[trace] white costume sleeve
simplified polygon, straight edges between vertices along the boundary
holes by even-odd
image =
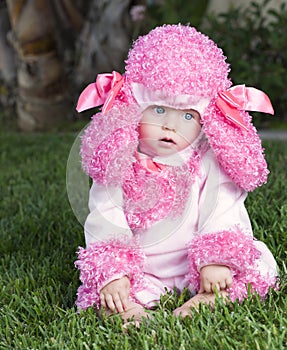
[[[201,193],[199,207],[199,214],[198,231],[200,234],[216,232],[240,226],[241,230],[248,234],[252,235],[252,230],[249,216],[245,207],[244,202],[247,196],[247,193],[236,185],[219,166],[212,151],[210,149],[204,157],[202,163],[204,183]]]
[[[136,292],[142,289],[143,281],[143,277],[144,255],[142,250],[134,239],[131,231],[127,223],[122,207],[122,189],[107,187],[98,185],[94,183],[91,188],[89,202],[90,213],[87,218],[85,224],[85,236],[87,248],[80,248],[78,254],[78,260],[74,263],[80,271],[80,279],[82,283],[78,290],[78,297],[76,303],[79,309],[85,309],[93,304],[96,308],[100,308],[100,290],[108,283],[123,276],[128,276],[130,280],[130,296],[132,300]]]
[[[89,204],[90,213],[87,218],[84,227],[86,243],[87,247],[92,243],[100,241],[106,241],[115,238],[119,239],[123,235],[127,237],[132,237],[132,233],[126,220],[122,207],[122,189],[115,187],[107,187],[93,183],[90,191]]]

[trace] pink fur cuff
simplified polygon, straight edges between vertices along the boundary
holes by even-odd
[[[241,232],[238,227],[233,230],[228,230],[220,232],[200,235],[191,242],[188,252],[190,263],[190,271],[189,278],[191,285],[195,290],[199,290],[200,284],[200,268],[207,265],[214,264],[225,265],[231,268],[233,276],[232,286],[228,290],[231,300],[242,299],[248,297],[248,285],[251,285],[251,292],[256,291],[262,298],[266,295],[270,287],[274,287],[276,283],[276,277],[264,274],[260,271],[259,264],[261,253],[255,246],[252,236],[248,236]]]
[[[121,238],[121,241],[116,239],[105,242],[101,242],[93,243],[86,249],[80,247],[78,254],[78,259],[75,263],[76,267],[80,270],[80,279],[82,283],[78,290],[76,305],[81,309],[85,309],[90,306],[100,307],[100,298],[99,296],[101,288],[106,284],[106,281],[111,281],[114,276],[122,276],[126,275],[130,278],[131,286],[131,298],[137,290],[141,288],[143,274],[144,254],[135,241],[128,238],[125,240]]]

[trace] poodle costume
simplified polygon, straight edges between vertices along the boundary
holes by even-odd
[[[176,288],[180,291],[187,286],[193,294],[199,290],[199,271],[204,266],[212,264],[226,265],[232,270],[233,284],[228,290],[231,300],[241,300],[247,296],[248,284],[263,298],[276,283],[276,262],[265,244],[255,239],[244,203],[248,191],[253,190],[267,181],[268,172],[261,143],[247,110],[254,110],[274,114],[269,98],[261,91],[241,85],[231,87],[232,83],[228,77],[229,67],[222,52],[213,41],[190,26],[176,25],[167,25],[157,28],[137,40],[130,51],[123,76],[116,72],[98,75],[96,82],[89,85],[80,96],[77,108],[78,112],[103,104],[102,111],[94,116],[83,137],[81,152],[83,168],[93,180],[89,202],[90,212],[85,224],[86,248],[80,248],[76,265],[80,271],[81,286],[78,291],[77,306],[82,309],[92,306],[100,307],[99,295],[101,288],[117,278],[128,276],[131,283],[131,299],[147,307],[153,306],[166,291]],[[143,110],[152,105],[165,106],[180,109],[194,109],[201,114],[202,131],[195,141],[183,151],[168,157],[159,156],[152,159],[138,152],[138,126]]]

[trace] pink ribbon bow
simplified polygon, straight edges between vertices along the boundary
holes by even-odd
[[[89,84],[82,92],[79,97],[76,109],[79,112],[102,105],[103,105],[102,110],[103,114],[110,110],[112,106],[114,100],[122,86],[124,81],[124,77],[119,73],[115,71],[111,73],[99,74],[97,77],[96,82]]]
[[[232,87],[224,92],[220,92],[216,101],[218,107],[227,119],[242,128],[248,130],[248,127],[245,125],[242,117],[240,111],[246,110],[247,111],[255,111],[267,113],[274,115],[274,111],[272,105],[268,96],[262,91],[252,87],[247,87],[244,85],[238,85]]]
[[[166,165],[161,164],[154,162],[151,158],[147,156],[141,157],[137,151],[135,154],[136,160],[145,168],[153,172],[160,172],[166,168]]]

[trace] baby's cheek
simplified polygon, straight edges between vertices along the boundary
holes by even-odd
[[[140,124],[138,130],[140,139],[157,139],[160,131],[160,126],[154,123],[155,124]]]
[[[149,136],[150,132],[150,126],[146,124],[140,124],[138,130],[140,140],[141,139],[147,138]]]
[[[194,121],[190,127],[186,131],[186,139],[191,143],[197,138],[200,133],[201,129],[201,125]]]
[[[191,143],[190,141],[183,138],[179,141],[181,142],[178,142],[178,151],[180,151],[188,147],[188,145],[189,147]]]

